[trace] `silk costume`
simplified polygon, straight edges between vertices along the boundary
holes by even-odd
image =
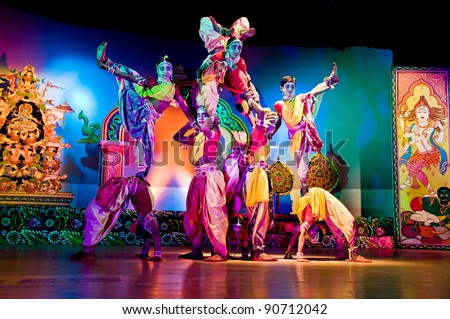
[[[190,183],[186,200],[186,211],[183,220],[184,229],[187,236],[192,243],[194,248],[199,248],[202,246],[201,239],[202,230],[204,229],[208,238],[213,246],[215,252],[225,261],[228,257],[228,253],[226,241],[226,236],[228,228],[228,219],[226,206],[225,189],[225,183],[223,173],[219,170],[215,161],[198,166],[194,166],[196,173]],[[220,137],[220,131],[216,130],[213,138],[208,138],[202,133],[197,134],[192,153],[191,163],[196,164],[198,160],[204,156],[212,156],[216,159],[217,144]]]
[[[153,203],[150,185],[144,180],[150,168],[153,155],[155,138],[154,133],[156,120],[161,116],[152,105],[150,98],[168,101],[172,101],[175,93],[174,83],[155,84],[152,88],[146,88],[140,83],[133,83],[117,75],[117,81],[119,88],[119,112],[122,123],[132,138],[141,142],[144,152],[144,157],[146,165],[146,171],[137,173],[134,177],[113,177],[100,187],[96,196],[89,204],[85,211],[85,224],[83,246],[87,249],[93,249],[111,230],[125,208],[131,201],[142,222],[142,227],[151,233],[149,223],[157,222],[152,212]],[[114,65],[117,70],[140,77],[137,72],[127,67],[120,65]]]
[[[325,221],[331,232],[332,232],[339,258],[344,258],[345,244],[345,240],[346,238],[350,250],[356,250],[356,241],[355,218],[351,213],[337,198],[327,191],[323,189],[315,187],[311,187],[307,193],[298,199],[295,213],[298,217],[301,225],[306,222],[310,225],[317,221]]]

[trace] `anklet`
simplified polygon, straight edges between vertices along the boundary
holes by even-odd
[[[303,259],[303,253],[297,252],[296,254],[296,258],[299,259]]]
[[[114,74],[115,70],[119,67],[119,64],[113,62],[108,58],[106,66],[107,64],[108,68],[108,73]]]
[[[257,250],[264,251],[264,249],[265,245],[261,245],[263,246],[255,246],[253,247],[253,251]]]
[[[154,255],[153,253],[154,257],[162,257],[162,251],[154,251]]]
[[[136,80],[138,85],[143,86],[145,82],[145,78],[141,76],[136,76]]]

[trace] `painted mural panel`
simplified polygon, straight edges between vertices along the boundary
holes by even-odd
[[[450,193],[450,174],[448,170],[449,142],[449,104],[448,75],[449,69],[393,68],[393,88],[394,162],[394,184],[397,225],[396,237],[399,245],[403,247],[430,248],[450,248],[450,211],[449,207]]]

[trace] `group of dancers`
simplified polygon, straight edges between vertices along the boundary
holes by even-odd
[[[283,122],[287,125],[290,142],[290,152],[297,162],[298,173],[302,184],[302,194],[295,212],[299,219],[297,262],[307,262],[302,253],[307,229],[316,221],[325,220],[335,238],[338,259],[348,258],[357,262],[371,262],[358,254],[355,244],[355,220],[351,213],[328,191],[318,188],[307,189],[306,180],[309,160],[313,152],[321,151],[323,144],[313,122],[324,92],[334,88],[339,82],[335,63],[330,75],[309,92],[295,95],[296,79],[292,76],[284,76],[279,83],[283,99],[276,102],[273,109],[261,106],[258,92],[253,84],[241,54],[244,40],[256,34],[245,16],[235,21],[230,28],[223,27],[211,17],[203,17],[200,22],[199,34],[208,52],[207,57],[197,70],[197,78],[190,91],[189,100],[184,99],[176,85],[171,81],[173,66],[166,55],[156,62],[157,80],[143,78],[134,70],[112,61],[106,54],[107,42],[101,43],[97,50],[97,66],[116,76],[119,89],[119,113],[124,126],[133,138],[142,142],[146,166],[145,170],[130,177],[113,177],[100,187],[96,196],[86,207],[83,250],[71,255],[72,261],[92,261],[96,259],[95,249],[99,242],[108,234],[127,205],[132,202],[138,215],[132,230],[144,239],[142,250],[136,257],[153,261],[162,261],[162,255],[158,222],[152,211],[153,207],[150,185],[148,181],[153,154],[155,122],[170,105],[176,104],[182,109],[188,121],[172,138],[179,143],[192,146],[190,160],[196,172],[188,188],[183,225],[187,238],[192,242],[192,250],[178,258],[224,263],[231,258],[227,234],[231,220],[239,220],[245,229],[241,242],[242,259],[256,261],[278,261],[265,251],[265,238],[270,225],[274,222],[270,207],[272,193],[268,160],[270,153],[269,141]],[[235,109],[247,119],[251,127],[250,137],[244,132],[233,131],[233,148],[224,163],[222,171],[218,166],[218,148],[220,141],[220,120],[216,112],[220,87],[226,88],[235,98]],[[211,256],[203,257],[202,234],[207,236],[212,246]],[[153,256],[148,256],[153,238]],[[348,250],[344,249],[347,240]]]

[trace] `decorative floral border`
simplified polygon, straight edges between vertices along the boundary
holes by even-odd
[[[0,245],[38,244],[57,245],[81,245],[83,239],[84,217],[84,209],[68,207],[38,206],[10,206],[2,205],[0,211]],[[357,217],[357,238],[358,246],[362,248],[394,248],[393,231],[393,218],[369,218]],[[184,232],[183,225],[183,218],[184,212],[159,210],[154,212],[160,226],[161,234],[161,245],[166,246],[190,246],[191,244]],[[136,215],[134,210],[125,210],[110,233],[101,241],[99,245],[142,245],[142,240],[131,233],[129,229]],[[287,247],[293,230],[298,222],[295,215],[281,214],[275,214],[276,223],[266,236],[266,245],[274,247]],[[334,247],[334,241],[328,227],[323,223],[317,223],[314,233],[310,232],[305,245],[311,247]],[[204,244],[210,244],[208,239],[204,236]]]

